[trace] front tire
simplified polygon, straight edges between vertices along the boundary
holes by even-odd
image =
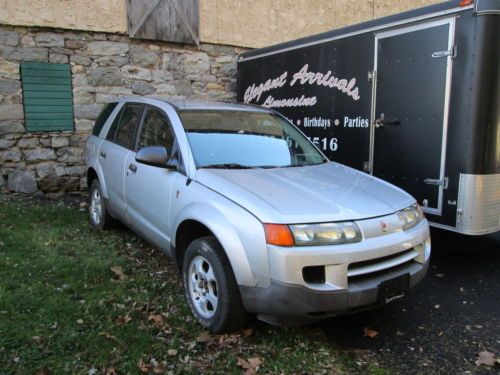
[[[108,229],[111,223],[111,217],[106,207],[99,181],[96,179],[92,181],[92,183],[89,192],[89,212],[90,222],[93,227],[102,230]]]
[[[242,303],[238,287],[230,264],[219,242],[213,236],[195,239],[187,248],[183,263],[183,276],[185,296],[189,306],[195,318],[206,328],[215,333],[232,331],[241,327],[246,321],[247,315]]]

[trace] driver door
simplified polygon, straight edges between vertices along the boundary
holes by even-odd
[[[139,130],[137,138],[137,145],[134,152],[129,153],[126,161],[125,194],[127,215],[130,225],[159,247],[165,250],[169,249],[170,240],[169,235],[171,198],[173,182],[178,173],[175,169],[169,169],[142,164],[135,161],[136,151],[148,146],[165,146],[170,156],[174,151],[175,138],[171,124],[166,114],[158,108],[153,106],[147,106]]]

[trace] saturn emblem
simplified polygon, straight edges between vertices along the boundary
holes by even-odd
[[[387,232],[388,230],[388,224],[384,221],[380,221],[380,225],[382,232]]]

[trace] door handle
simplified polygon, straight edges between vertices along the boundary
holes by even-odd
[[[380,118],[376,119],[375,122],[375,127],[378,128],[383,127],[386,125],[399,125],[400,123],[401,122],[397,119],[394,119],[390,120],[385,118],[385,114],[383,113],[381,113]]]
[[[137,172],[137,166],[135,164],[131,163],[128,167],[130,171],[135,172],[133,173]]]
[[[430,185],[439,186],[443,186],[443,189],[447,189],[448,187],[448,181],[449,181],[448,177],[443,178],[445,179],[436,179],[428,178],[424,179],[424,183]]]
[[[401,122],[397,119],[393,119],[395,120],[385,120],[383,121],[384,125],[399,125],[400,123]]]
[[[102,158],[106,158],[106,152],[103,150],[100,151],[100,155]]]

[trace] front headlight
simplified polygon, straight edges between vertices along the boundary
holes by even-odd
[[[422,221],[424,217],[424,215],[419,205],[415,204],[397,213],[400,221],[402,225],[403,230],[407,230],[412,228]]]
[[[294,242],[296,246],[308,246],[327,245],[352,243],[361,241],[361,233],[356,223],[352,222],[340,222],[338,223],[303,224],[289,226],[294,238]]]

